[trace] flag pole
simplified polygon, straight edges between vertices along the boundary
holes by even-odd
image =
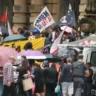
[[[5,26],[8,27],[7,25],[8,17],[8,7],[6,7],[6,21]]]
[[[64,30],[62,31],[58,37],[54,42],[51,47],[50,52],[52,54],[56,54],[58,49],[58,44],[60,44],[61,39],[65,30],[66,30],[67,26],[66,26]]]

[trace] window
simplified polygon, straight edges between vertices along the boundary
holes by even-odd
[[[96,51],[93,51],[91,54],[91,60],[92,66],[96,67]]]

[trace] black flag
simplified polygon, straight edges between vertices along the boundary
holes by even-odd
[[[69,25],[75,27],[76,27],[75,15],[73,10],[72,9],[71,4],[69,4],[69,6],[68,13],[66,15],[62,17],[59,23],[59,26]]]

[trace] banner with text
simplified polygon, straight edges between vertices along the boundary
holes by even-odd
[[[54,21],[51,14],[50,13],[47,7],[45,7],[41,12],[37,18],[36,19],[34,23],[34,27],[38,29],[40,32],[44,31],[47,27],[51,26],[54,22]]]

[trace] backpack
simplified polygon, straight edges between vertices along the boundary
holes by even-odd
[[[72,67],[73,73],[73,78],[77,77],[81,78],[85,78],[84,77],[85,70],[84,63],[80,62],[76,61],[78,62],[73,63]]]

